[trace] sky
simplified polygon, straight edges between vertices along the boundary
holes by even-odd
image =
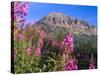
[[[80,19],[86,21],[90,24],[97,26],[97,7],[95,6],[89,6],[75,5],[61,4],[56,4],[42,3],[37,3],[31,2],[33,3],[29,3],[28,11],[28,15],[26,16],[27,20],[27,22],[33,21],[31,22],[33,22],[37,21],[43,17],[43,16],[47,16],[49,14],[47,13],[55,12],[59,12],[65,14],[67,16],[71,16],[71,17]]]

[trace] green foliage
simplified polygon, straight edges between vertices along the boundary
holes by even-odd
[[[53,71],[57,71],[57,61],[58,53],[59,49],[52,46],[53,45],[47,44],[46,40],[44,43],[43,49],[42,47],[42,52],[40,65],[41,65],[42,72]]]
[[[34,50],[33,49],[32,54],[28,55],[27,56],[26,49],[28,44],[27,43],[26,44],[27,40],[20,41],[16,40],[14,42],[14,48],[17,49],[16,60],[15,58],[14,65],[14,69],[15,73],[24,73],[39,72],[43,72],[52,71],[56,71],[57,69],[57,65],[56,65],[58,60],[56,59],[58,54],[59,49],[55,47],[54,47],[46,42],[47,41],[44,41],[41,53],[41,58],[35,56],[34,54]],[[33,42],[36,44],[38,40],[38,37],[36,33],[34,36]]]
[[[20,41],[19,42],[16,38],[16,40],[14,40],[14,50],[15,48],[17,52],[16,57],[14,61],[14,69],[15,73],[25,73],[38,72],[59,71],[63,71],[63,68],[59,67],[62,65],[63,61],[61,61],[61,56],[59,56],[60,49],[54,46],[50,43],[44,39],[43,42],[43,46],[41,50],[41,56],[39,57],[36,56],[34,52],[34,50],[37,46],[38,41],[38,37],[39,39],[37,32],[34,31],[34,35],[30,35],[32,36],[32,40],[30,41],[30,38],[27,37],[31,34],[30,32],[28,33],[27,31],[23,30],[24,32],[24,36],[25,36],[24,40]],[[78,62],[78,65],[79,69],[88,69],[89,62],[89,58],[86,57],[90,57],[91,53],[94,53],[95,60],[97,57],[97,39],[96,37],[98,36],[94,36],[80,35],[74,35],[74,46],[76,53],[74,53],[74,56],[78,57],[77,56],[78,53],[84,56],[81,56],[83,57],[77,58]],[[66,29],[62,27],[63,28],[59,27],[52,27],[52,25],[50,26],[43,24],[41,24],[41,28],[44,30],[48,30],[50,37],[50,38],[54,38],[53,39],[58,41],[58,43],[62,41],[63,41],[63,39],[66,33],[68,33],[68,29],[67,31]],[[29,46],[29,42],[32,42],[32,47],[33,47],[33,44],[35,48],[33,48],[32,49],[32,51],[30,55],[29,56],[26,52],[26,48]],[[27,40],[28,38],[29,40]]]

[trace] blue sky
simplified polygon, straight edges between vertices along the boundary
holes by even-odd
[[[27,22],[32,21],[36,21],[40,19],[44,16],[49,15],[47,14],[53,12],[57,12],[64,13],[66,15],[73,17],[77,17],[79,19],[86,21],[91,24],[96,25],[97,25],[97,7],[95,6],[87,6],[73,5],[59,4],[55,4],[41,3],[29,3],[28,11],[28,15],[25,17],[27,18]]]

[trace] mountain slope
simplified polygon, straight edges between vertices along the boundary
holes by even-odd
[[[86,21],[80,20],[76,18],[72,18],[61,13],[58,13],[55,12],[51,13],[46,16],[45,16],[39,20],[36,24],[36,25],[45,24],[43,25],[48,25],[49,26],[48,29],[51,25],[53,29],[54,27],[56,29],[60,27],[60,28],[64,28],[70,32],[76,34],[80,34],[93,35],[97,35],[97,28],[94,26],[87,23]]]

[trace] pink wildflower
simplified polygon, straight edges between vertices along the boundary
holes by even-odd
[[[20,31],[18,34],[18,40],[21,41],[23,40],[23,35]]]
[[[89,69],[95,69],[95,68],[94,64],[89,64]]]
[[[39,56],[41,53],[41,49],[40,48],[36,48],[35,51],[36,56]]]
[[[62,45],[65,45],[65,48],[66,46],[69,51],[73,51],[73,37],[71,33],[69,33],[66,37],[65,35],[64,42],[63,40]]]
[[[12,8],[11,14],[12,13],[12,20],[14,18],[14,21],[20,30],[21,30],[22,27],[25,24],[26,21],[25,19],[25,17],[27,14],[28,3],[25,2],[14,2],[12,3],[12,7],[11,8]],[[17,22],[17,18],[19,20],[18,23],[16,23]],[[19,24],[21,24],[20,26]],[[19,26],[18,25],[19,25]]]
[[[40,38],[38,41],[38,47],[41,48],[42,48],[43,44],[43,39]]]
[[[94,60],[93,53],[90,59],[89,68],[90,69],[95,69]]]
[[[18,30],[22,30],[24,24],[24,23],[17,26]]]
[[[72,58],[71,61],[70,59],[66,65],[65,63],[64,69],[67,70],[77,70],[78,68],[74,60]]]
[[[30,54],[32,52],[32,48],[28,47],[26,50],[27,54]]]

